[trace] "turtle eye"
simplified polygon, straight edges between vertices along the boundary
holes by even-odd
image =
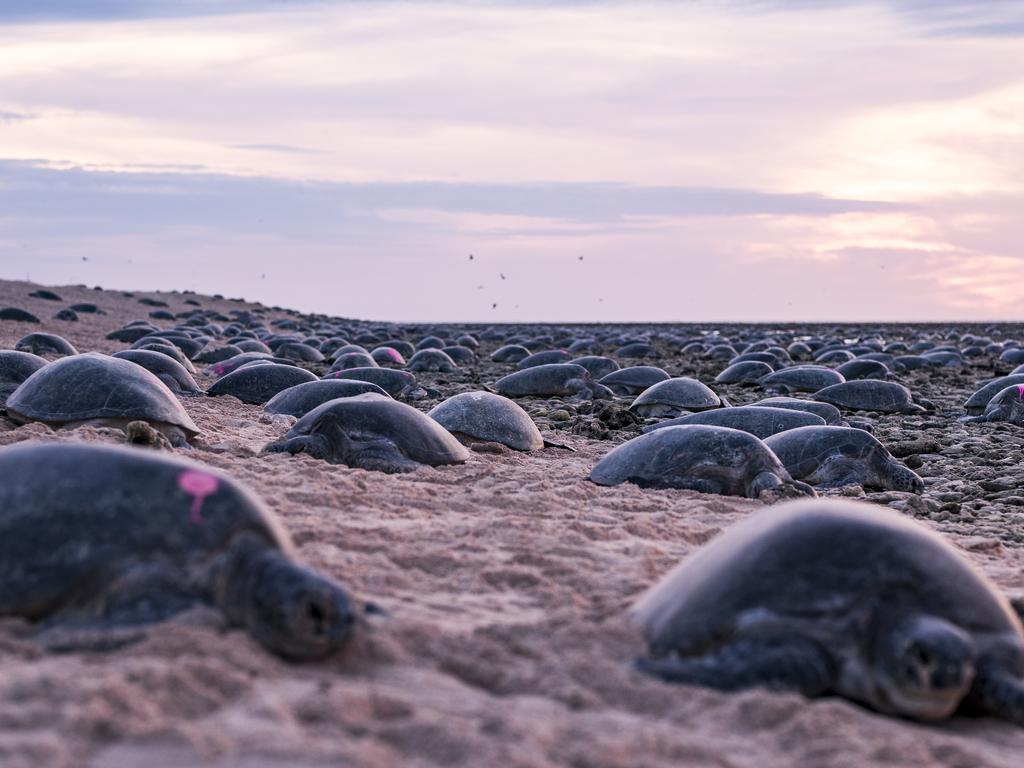
[[[326,616],[322,607],[316,602],[310,601],[306,607],[306,614],[310,624],[311,633],[316,636],[323,636],[326,632]]]

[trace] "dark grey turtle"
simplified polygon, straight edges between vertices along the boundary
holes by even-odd
[[[377,365],[385,367],[404,367],[406,364],[406,360],[401,353],[392,347],[380,346],[372,350],[371,356]]]
[[[85,424],[114,427],[124,429],[130,422],[138,420],[147,422],[176,446],[187,446],[187,441],[198,434],[199,430],[166,385],[146,369],[129,361],[92,353],[87,353],[58,359],[41,368],[26,379],[7,399],[6,406],[9,417],[17,423],[42,422],[56,428],[71,428]]]
[[[400,354],[403,358],[407,359],[413,355],[416,351],[415,347],[412,343],[398,339],[390,339],[383,342],[380,347],[392,348]]]
[[[901,355],[894,358],[893,363],[893,367],[898,371],[923,369],[933,367],[933,364],[925,357],[918,355]]]
[[[40,289],[29,293],[30,297],[59,302],[64,300],[59,295],[51,291],[44,289]]]
[[[432,335],[428,335],[419,340],[416,345],[417,350],[434,349],[441,349],[445,344],[444,340],[438,336]]]
[[[661,354],[650,344],[643,342],[633,342],[624,345],[616,349],[613,354],[621,358],[660,358]]]
[[[978,416],[965,419],[966,422],[1007,422],[1020,426],[1024,426],[1024,384],[1013,384],[999,391],[988,403],[983,414]]]
[[[220,377],[230,373],[244,365],[254,360],[273,360],[273,355],[261,352],[243,352],[243,353],[211,365],[203,369],[203,373]]]
[[[472,443],[479,442],[498,443],[520,451],[538,450],[544,447],[544,441],[536,425],[527,413],[518,404],[507,398],[487,392],[478,391],[461,393],[448,398],[426,414],[462,441]]]
[[[571,361],[572,356],[570,352],[560,349],[546,350],[534,353],[520,360],[517,365],[518,369],[522,370],[531,367],[542,365],[561,363],[567,363]]]
[[[328,373],[324,375],[323,379],[337,379],[363,381],[373,383],[385,390],[387,394],[393,397],[420,397],[426,394],[424,389],[419,386],[414,375],[406,371],[387,368],[373,367],[347,369]]]
[[[36,355],[30,353],[10,350],[0,350],[0,407],[4,404],[8,396],[18,388],[28,377],[47,364],[46,360]]]
[[[858,358],[840,365],[836,370],[848,381],[860,379],[871,379],[884,380],[892,377],[892,370],[880,361]]]
[[[194,362],[206,365],[217,363],[225,361],[242,353],[242,349],[232,344],[222,347],[205,350],[195,357]]]
[[[39,318],[23,309],[10,307],[0,308],[0,320],[23,322],[40,323]]]
[[[207,394],[212,396],[231,395],[248,404],[262,405],[283,390],[307,382],[318,382],[318,377],[310,371],[294,366],[288,366],[271,363],[250,366],[243,366],[221,377],[208,388]]]
[[[53,319],[68,322],[77,322],[79,319],[78,314],[74,311],[67,308],[63,308],[53,315]]]
[[[591,355],[575,358],[568,362],[585,367],[593,378],[599,379],[621,368],[615,360],[608,357]]]
[[[867,379],[863,379],[832,385],[813,394],[812,398],[818,401],[830,403],[842,409],[872,411],[886,413],[897,413],[914,414],[926,412],[926,408],[916,404],[911,391],[899,383]]]
[[[271,350],[267,345],[260,341],[255,339],[243,339],[233,343],[244,353],[258,353],[271,354]]]
[[[316,458],[353,467],[390,473],[410,472],[424,465],[433,466],[461,463],[469,458],[468,450],[435,421],[413,407],[384,396],[370,393],[326,402],[303,416],[289,431],[284,439],[268,445],[265,450],[271,452],[306,453]]]
[[[133,345],[131,348],[151,351],[165,355],[179,363],[187,371],[191,374],[196,374],[195,368],[191,361],[183,354],[181,350],[172,344],[156,341],[138,346]]]
[[[143,627],[204,603],[220,610],[229,625],[242,627],[269,651],[291,659],[319,659],[339,649],[350,636],[354,609],[341,586],[298,564],[287,533],[270,510],[233,480],[210,468],[147,451],[77,443],[29,443],[0,448],[0,476],[18,478],[18,482],[0,483],[0,615],[19,616],[38,624],[37,640],[53,648],[113,647],[141,638]]]
[[[878,440],[865,431],[850,427],[826,426],[808,426],[780,433],[765,439],[765,443],[780,459],[793,478],[807,482],[815,487],[830,488],[856,484],[867,487],[910,492],[920,494],[924,489],[923,481],[918,475],[894,458]]]
[[[755,403],[750,404],[749,407],[768,407],[789,409],[803,411],[814,414],[822,418],[827,425],[840,426],[847,426],[838,408],[828,403],[778,396],[763,399]]]
[[[964,407],[968,415],[976,416],[983,414],[987,406],[994,396],[1012,385],[1024,384],[1024,374],[1014,374],[989,381],[972,394],[964,403]]]
[[[728,691],[756,687],[800,692],[808,696],[836,694],[865,704],[881,712],[921,720],[942,720],[959,709],[992,715],[1024,726],[1024,629],[1007,600],[948,543],[922,525],[891,510],[864,503],[818,499],[790,503],[759,512],[734,525],[684,561],[639,599],[630,613],[648,642],[650,657],[637,660],[637,669],[666,681],[706,686]]]
[[[748,360],[734,363],[721,372],[713,381],[719,384],[758,384],[760,380],[774,372],[774,368],[769,364],[759,361]]]
[[[15,350],[41,356],[46,355],[65,356],[78,354],[77,349],[62,337],[54,334],[39,332],[35,332],[22,337],[15,345]]]
[[[148,350],[140,350],[124,350],[113,355],[116,358],[128,360],[141,366],[152,373],[159,379],[173,392],[177,394],[199,394],[203,391],[184,367],[170,357]]]
[[[307,344],[296,342],[291,342],[280,345],[275,351],[275,355],[281,357],[298,362],[317,363],[325,361],[324,355],[317,349]]]
[[[331,366],[330,372],[340,371],[355,368],[378,367],[377,361],[367,352],[346,352],[337,356]]]
[[[424,348],[417,351],[409,360],[406,366],[406,370],[417,372],[452,372],[458,369],[457,365],[445,352],[437,348]]]
[[[458,365],[465,365],[474,363],[476,360],[476,354],[473,349],[466,347],[457,345],[455,346],[446,346],[440,351],[444,353]]]
[[[614,448],[591,471],[590,480],[600,485],[615,485],[629,481],[642,487],[686,489],[709,493],[757,498],[763,494],[816,495],[812,488],[791,478],[777,457],[758,439],[747,432],[723,427],[698,425],[678,425],[645,433]]]
[[[686,376],[662,381],[645,390],[634,400],[628,409],[644,417],[674,417],[685,411],[696,412],[722,407],[722,403],[718,395],[700,381]]]
[[[762,439],[781,432],[807,426],[825,426],[825,421],[820,417],[805,411],[767,407],[748,407],[723,408],[685,415],[645,427],[644,432],[679,424],[697,424],[719,426],[742,430]]]
[[[382,388],[369,382],[339,379],[325,379],[302,383],[283,390],[270,399],[264,407],[264,412],[290,415],[300,418],[313,409],[330,400],[354,396],[371,392],[385,396],[389,396]]]
[[[832,385],[843,383],[846,379],[835,370],[823,366],[813,365],[803,365],[780,369],[768,375],[759,382],[764,389],[782,393],[795,392],[815,392]]]
[[[597,399],[606,399],[611,397],[611,392],[605,387],[594,381],[587,370],[581,366],[566,363],[541,365],[517,371],[499,379],[494,385],[498,393],[507,397],[539,396],[543,397],[556,396],[569,397],[576,396]]]
[[[609,388],[614,394],[624,396],[637,395],[656,384],[671,378],[667,372],[657,366],[631,366],[626,368],[622,368],[603,377],[598,382]]]
[[[529,350],[523,346],[516,344],[509,344],[501,347],[491,354],[490,359],[495,362],[502,362],[517,363],[531,354]]]
[[[110,332],[105,336],[109,340],[114,340],[132,344],[158,330],[156,326],[147,324],[145,325],[130,325]]]

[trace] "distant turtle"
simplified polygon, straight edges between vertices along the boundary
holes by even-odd
[[[875,379],[884,380],[892,377],[892,370],[880,361],[858,358],[842,364],[836,370],[848,381],[860,379]]]
[[[844,363],[855,359],[854,353],[848,350],[842,349],[834,349],[820,352],[814,358],[816,363],[824,364],[833,363],[831,364]]]
[[[960,707],[1024,724],[1024,629],[1007,600],[954,547],[922,525],[891,510],[864,503],[821,499],[794,502],[758,512],[732,526],[683,562],[640,598],[630,613],[648,642],[650,657],[636,660],[638,670],[666,681],[706,686],[728,691],[757,687],[798,692],[808,696],[835,694],[866,704],[883,713],[930,721],[947,718]]]
[[[544,447],[544,441],[537,427],[526,411],[510,399],[489,392],[478,391],[461,393],[448,398],[426,414],[463,442],[481,442],[498,443],[520,451],[538,450]]]
[[[436,466],[465,462],[469,456],[467,449],[435,421],[413,407],[380,395],[370,393],[326,402],[304,415],[288,432],[285,439],[270,444],[264,449],[270,452],[305,453],[322,460],[364,469],[393,473],[413,471],[423,465]]]
[[[270,349],[267,345],[260,341],[255,339],[245,339],[233,342],[243,353],[255,353],[272,354]]]
[[[264,406],[264,412],[290,415],[299,418],[320,405],[330,400],[373,392],[385,396],[389,396],[382,388],[370,382],[340,379],[325,379],[301,383],[283,390],[270,399]]]
[[[714,379],[715,384],[756,384],[764,377],[774,372],[774,368],[765,362],[749,360],[731,364]]]
[[[59,295],[51,291],[44,289],[40,289],[30,293],[29,296],[50,301],[55,301],[59,302],[64,300]]]
[[[491,354],[490,359],[495,362],[501,362],[516,363],[528,357],[531,353],[527,348],[517,344],[509,344],[501,347]]]
[[[201,394],[203,391],[185,368],[172,358],[149,350],[124,350],[113,355],[116,358],[128,360],[141,366],[151,372],[159,379],[173,392],[177,394]]]
[[[194,362],[206,365],[222,362],[242,353],[242,349],[232,344],[230,344],[222,347],[204,350],[203,352],[196,356]]]
[[[510,397],[536,396],[545,397],[555,396],[570,397],[576,396],[597,399],[607,399],[611,397],[611,393],[608,389],[592,379],[588,371],[581,366],[565,363],[559,363],[536,366],[515,372],[501,378],[494,384],[498,394]]]
[[[262,405],[283,390],[307,382],[318,381],[318,377],[310,371],[297,367],[269,363],[252,367],[244,366],[220,378],[208,388],[207,394],[212,396],[231,395],[248,404]]]
[[[220,610],[229,625],[242,627],[267,650],[292,659],[320,659],[338,650],[350,636],[355,612],[342,587],[297,563],[289,537],[273,513],[247,491],[217,470],[152,452],[82,443],[26,443],[0,449],[0,476],[19,480],[0,484],[0,615],[19,616],[38,624],[37,640],[55,649],[114,647],[141,638],[143,627],[204,603]]]
[[[458,365],[466,365],[474,363],[477,358],[476,354],[473,349],[458,345],[453,346],[447,346],[440,350]]]
[[[58,356],[65,356],[78,354],[78,350],[64,338],[54,334],[39,332],[27,334],[15,343],[15,350],[30,353],[41,356],[48,354]]]
[[[803,411],[814,414],[822,418],[827,425],[840,426],[847,426],[838,408],[828,403],[781,396],[777,396],[763,399],[749,405],[749,407],[768,407],[789,409]]]
[[[667,372],[657,366],[630,366],[613,372],[599,379],[599,383],[607,387],[617,395],[629,396],[639,394],[653,385],[671,378]]]
[[[734,408],[720,408],[697,413],[691,413],[645,427],[644,432],[679,424],[698,424],[727,427],[747,432],[762,440],[777,433],[806,426],[824,426],[825,422],[822,418],[806,411],[766,407],[747,406]]]
[[[978,416],[964,419],[968,422],[1007,422],[1020,426],[1024,426],[1024,384],[1015,384],[1006,387],[997,393],[988,403],[983,414]]]
[[[166,385],[146,369],[129,361],[93,353],[87,353],[58,359],[35,372],[8,397],[6,404],[9,417],[17,423],[42,422],[56,428],[71,428],[86,424],[124,429],[131,421],[146,421],[176,446],[187,446],[187,441],[198,434],[199,430]]]
[[[273,360],[273,355],[261,352],[244,352],[225,360],[217,362],[207,367],[202,371],[206,374],[221,377],[254,360]]]
[[[39,318],[25,310],[18,308],[9,307],[5,308],[0,308],[0,320],[36,323],[40,322]]]
[[[816,495],[810,486],[792,479],[779,460],[759,439],[744,431],[715,426],[693,425],[679,425],[656,430],[636,437],[612,449],[591,471],[590,480],[600,485],[615,485],[629,481],[642,487],[687,489],[708,493],[759,498],[762,493],[797,495]]]
[[[451,372],[458,369],[457,364],[444,352],[438,348],[425,348],[417,351],[409,360],[406,365],[406,370],[417,372]]]
[[[1014,374],[989,381],[972,394],[964,403],[964,407],[968,415],[976,416],[983,414],[988,404],[994,396],[1012,385],[1024,384],[1024,374]]]
[[[613,354],[621,358],[660,358],[661,354],[651,345],[645,342],[633,342],[624,345],[616,349]]]
[[[820,365],[800,365],[781,369],[767,375],[759,382],[764,389],[782,393],[797,392],[815,392],[832,385],[844,382],[845,378],[835,370]]]
[[[138,346],[134,345],[130,349],[138,349],[151,351],[168,356],[177,362],[191,374],[195,374],[196,370],[190,359],[177,347],[167,342],[153,341]]]
[[[385,390],[387,394],[393,397],[416,397],[425,396],[425,391],[417,383],[416,377],[407,371],[387,368],[373,367],[363,367],[331,372],[324,375],[323,379],[337,379],[363,381],[373,383]]]
[[[793,477],[817,487],[832,488],[855,484],[869,487],[921,494],[925,488],[919,476],[900,462],[874,437],[866,431],[850,427],[826,426],[808,426],[780,433],[765,439],[765,443],[779,458]]]
[[[915,403],[913,395],[905,386],[892,382],[867,379],[862,379],[829,386],[813,394],[812,398],[819,401],[830,403],[842,409],[872,411],[886,413],[897,413],[914,414],[927,412],[925,408]]]
[[[378,363],[369,353],[352,351],[339,354],[334,360],[330,369],[331,372],[354,368],[377,367]]]
[[[522,370],[527,368],[541,365],[561,363],[567,363],[571,361],[572,355],[569,351],[559,349],[553,350],[546,350],[534,353],[520,360],[517,364],[518,369]]]
[[[319,350],[307,344],[295,342],[282,344],[275,351],[275,355],[298,362],[316,363],[324,361],[325,357]]]
[[[0,350],[0,407],[4,404],[7,397],[19,387],[28,377],[47,364],[47,360],[34,354],[19,351],[7,350]]]
[[[934,365],[925,357],[918,355],[899,355],[893,359],[893,366],[897,371],[908,370],[916,370],[929,368]]]
[[[114,340],[132,344],[158,330],[156,326],[150,325],[133,325],[135,324],[117,329],[106,334],[107,340]]]
[[[696,412],[722,407],[722,403],[718,395],[700,381],[686,376],[662,381],[645,390],[634,400],[628,409],[644,417],[674,417],[685,411]]]
[[[593,378],[599,379],[615,371],[620,369],[619,363],[608,357],[591,355],[571,359],[569,362],[586,368]]]
[[[398,352],[403,358],[407,359],[413,355],[416,350],[414,345],[410,342],[399,339],[388,339],[376,348],[391,348]]]
[[[381,346],[373,349],[370,354],[373,359],[379,366],[400,368],[406,366],[406,360],[402,354],[392,347]]]
[[[434,335],[429,335],[420,339],[416,344],[416,350],[437,349],[441,349],[445,344],[444,340],[438,336]]]
[[[68,308],[63,308],[54,314],[53,319],[68,322],[77,322],[79,319],[78,315],[75,311]]]

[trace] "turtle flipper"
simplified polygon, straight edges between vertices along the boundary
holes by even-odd
[[[269,444],[262,449],[268,453],[288,453],[293,455],[301,453],[305,453],[319,459],[330,460],[330,451],[326,441],[316,435],[310,435],[284,439]]]
[[[363,469],[388,473],[403,473],[415,471],[423,465],[405,456],[393,442],[382,439],[372,441],[353,443],[348,463],[352,466]]]
[[[638,658],[634,663],[635,669],[668,682],[699,685],[727,691],[758,687],[799,692],[809,696],[821,695],[834,687],[836,672],[831,659],[816,643],[799,638],[757,639],[734,642],[706,655],[697,657],[668,657],[661,659]]]
[[[977,671],[969,696],[970,703],[987,714],[1024,726],[1024,679],[1012,675],[1009,671],[997,664],[991,663],[981,665]]]

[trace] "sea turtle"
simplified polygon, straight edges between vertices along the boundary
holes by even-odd
[[[923,356],[917,355],[901,355],[894,358],[893,363],[893,368],[898,371],[926,369],[927,368],[933,367],[933,363]]]
[[[222,362],[242,353],[242,350],[234,344],[228,344],[226,346],[205,350],[195,357],[194,362],[206,365]]]
[[[661,354],[651,344],[644,342],[631,342],[617,348],[614,352],[615,356],[622,358],[660,358]]]
[[[581,366],[568,363],[558,363],[537,366],[517,371],[501,378],[494,385],[499,394],[509,397],[539,396],[588,397],[595,399],[606,399],[611,397],[611,393],[606,387],[594,381],[587,370]]]
[[[531,355],[530,351],[524,346],[517,344],[508,344],[499,348],[490,355],[490,359],[494,362],[505,363],[503,362],[513,363],[517,363]]]
[[[608,357],[602,356],[590,355],[574,358],[568,362],[579,365],[587,369],[591,376],[597,380],[621,368],[616,361]]]
[[[40,323],[39,318],[23,309],[10,307],[0,308],[0,320],[23,322]]]
[[[382,388],[389,395],[393,397],[408,397],[417,398],[425,395],[425,390],[417,384],[416,377],[408,371],[377,367],[361,367],[326,373],[322,378],[326,380],[331,379],[352,380],[370,382]]]
[[[836,694],[865,704],[883,713],[930,721],[945,719],[961,707],[1024,724],[1024,630],[1008,601],[947,542],[924,526],[889,509],[851,501],[818,499],[793,502],[758,512],[726,530],[662,578],[635,603],[630,615],[644,633],[651,656],[636,661],[638,670],[666,681],[706,686],[728,691],[757,687],[800,692],[809,696]]]
[[[644,432],[679,424],[698,424],[727,427],[747,432],[762,440],[777,433],[806,426],[824,426],[825,422],[822,418],[806,411],[778,408],[745,406],[747,407],[723,408],[685,415],[645,427]]]
[[[379,366],[400,368],[406,365],[406,360],[402,354],[392,347],[380,346],[373,349],[370,354],[373,359]]]
[[[40,289],[29,293],[30,297],[59,302],[64,300],[59,295],[51,291],[44,289]]]
[[[79,319],[78,315],[75,311],[68,308],[63,308],[54,314],[53,319],[68,322],[77,322]]]
[[[989,400],[983,414],[965,419],[966,422],[1007,422],[1020,426],[1024,426],[1024,384],[1014,384],[1004,388]]]
[[[1024,363],[1024,349],[1020,348],[1012,348],[1004,351],[999,355],[999,360],[1004,363],[1015,366]]]
[[[429,335],[420,339],[416,344],[416,350],[435,349],[440,349],[444,347],[445,343],[443,339],[436,335]]]
[[[37,640],[51,648],[114,647],[142,637],[143,627],[204,603],[221,611],[228,625],[242,627],[267,650],[291,659],[319,659],[339,649],[350,638],[355,610],[341,586],[297,563],[291,540],[273,513],[244,488],[214,469],[152,452],[83,443],[29,443],[0,449],[0,475],[18,480],[0,484],[0,615],[16,615],[37,623]]]
[[[221,377],[207,389],[207,394],[212,396],[231,395],[246,403],[260,405],[264,404],[281,391],[302,383],[318,381],[317,376],[311,372],[295,366],[289,366],[261,361],[259,365],[241,367]]]
[[[628,408],[642,417],[674,417],[684,411],[697,412],[722,407],[722,403],[718,395],[700,381],[687,377],[668,379],[655,384],[642,392]]]
[[[544,441],[536,425],[527,413],[518,404],[507,398],[487,392],[475,391],[454,395],[433,408],[427,415],[462,441],[472,444],[478,442],[497,443],[522,451],[538,450],[544,447]]]
[[[257,352],[244,352],[224,360],[213,364],[203,369],[203,373],[220,377],[230,373],[248,363],[254,360],[274,360],[273,355],[269,353]]]
[[[41,356],[48,354],[58,356],[65,356],[78,354],[78,350],[64,338],[55,334],[36,332],[25,335],[15,343],[15,350],[30,353]]]
[[[301,383],[283,390],[270,399],[264,406],[264,411],[276,414],[286,414],[300,418],[313,409],[330,400],[372,392],[385,396],[389,396],[382,388],[369,382],[340,379],[325,379]]]
[[[446,346],[440,351],[445,354],[458,365],[473,364],[476,360],[476,354],[473,349],[458,345],[453,346]]]
[[[240,349],[244,353],[256,353],[273,354],[268,346],[257,339],[241,339],[232,343]]]
[[[764,377],[774,372],[774,368],[766,363],[753,360],[749,360],[731,364],[714,379],[715,384],[756,384]]]
[[[844,363],[835,369],[848,381],[860,379],[873,379],[884,380],[892,377],[892,370],[880,361],[858,358]]]
[[[919,476],[896,459],[879,441],[866,431],[850,427],[828,426],[808,426],[779,433],[765,439],[765,444],[778,456],[792,477],[818,487],[832,488],[856,484],[868,487],[917,493],[923,493],[924,484]]]
[[[616,485],[628,481],[644,487],[689,489],[701,492],[757,498],[767,491],[771,495],[816,495],[810,486],[792,479],[779,460],[759,439],[744,431],[715,426],[693,425],[679,425],[656,430],[636,437],[612,449],[591,471],[590,480],[600,485]]]
[[[176,446],[187,447],[187,441],[198,434],[199,430],[166,385],[146,369],[132,362],[95,353],[87,353],[58,359],[41,368],[26,379],[7,399],[6,406],[9,417],[17,423],[39,421],[56,428],[71,428],[85,424],[114,427],[124,429],[130,422],[138,420],[147,422]]]
[[[975,416],[983,414],[988,404],[995,395],[1012,385],[1024,384],[1024,373],[996,378],[986,383],[973,393],[964,403],[964,407],[968,415]]]
[[[298,362],[316,363],[323,362],[325,358],[323,354],[317,349],[307,344],[298,342],[289,342],[278,346],[274,351],[274,355]]]
[[[399,339],[388,339],[381,344],[376,348],[391,348],[398,352],[403,358],[407,359],[413,355],[416,350],[414,345],[410,342]]]
[[[438,348],[425,348],[417,351],[409,360],[406,365],[406,370],[417,372],[451,372],[458,369],[457,364],[444,352]]]
[[[842,426],[847,426],[838,408],[833,405],[826,403],[782,396],[777,396],[763,399],[749,405],[749,407],[768,407],[789,409],[809,412],[822,418],[827,425]]]
[[[467,449],[435,421],[413,407],[378,394],[369,393],[326,402],[304,415],[288,432],[284,439],[270,444],[264,449],[269,452],[302,453],[337,464],[392,473],[412,471],[424,465],[435,466],[465,462],[469,456]]]
[[[668,373],[659,367],[653,366],[630,366],[613,372],[599,379],[599,383],[610,389],[614,394],[626,396],[637,395],[652,386],[660,382],[671,378]]]
[[[335,357],[333,362],[329,371],[332,372],[355,368],[378,367],[378,363],[369,353],[365,352],[352,351],[342,353]]]
[[[926,408],[917,404],[910,390],[898,383],[869,379],[860,379],[829,386],[811,395],[814,400],[830,403],[840,408],[888,413],[918,414],[926,412]]]
[[[139,349],[152,351],[169,357],[177,362],[191,374],[196,374],[195,367],[185,354],[177,347],[165,340],[154,339],[148,343],[140,345],[132,345],[131,349]]]
[[[198,385],[188,371],[172,358],[149,350],[130,349],[115,353],[112,357],[128,360],[141,366],[151,372],[159,379],[173,392],[177,394],[199,394],[203,391]]]
[[[143,325],[133,324],[117,329],[106,334],[106,339],[120,341],[126,343],[133,344],[143,338],[158,330],[156,326],[148,324]]]
[[[534,353],[520,360],[517,364],[517,368],[521,370],[541,365],[561,363],[567,363],[571,361],[572,355],[570,352],[560,349],[546,350]]]
[[[815,392],[828,386],[844,382],[845,378],[835,370],[820,365],[801,365],[778,370],[762,378],[759,383],[764,389],[782,393],[797,392]]]
[[[46,360],[34,354],[11,350],[0,350],[0,407],[4,404],[7,397],[19,387],[28,377],[47,364]]]

